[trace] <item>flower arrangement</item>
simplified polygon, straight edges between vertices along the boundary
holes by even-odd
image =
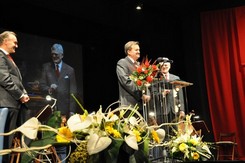
[[[67,126],[60,126],[61,122],[61,117],[59,112],[54,112],[47,122],[47,125],[42,125],[35,116],[18,128],[8,133],[0,134],[1,135],[8,135],[17,132],[22,132],[22,142],[23,148],[8,149],[0,150],[0,155],[8,154],[12,152],[25,152],[21,158],[21,162],[29,162],[34,159],[42,162],[37,155],[47,155],[46,150],[56,144],[63,144],[68,145],[72,143],[76,145],[76,149],[74,151],[70,151],[66,159],[73,163],[78,162],[96,163],[98,162],[113,163],[120,159],[120,151],[123,150],[130,155],[130,159],[134,157],[137,162],[149,162],[149,150],[152,148],[161,146],[168,147],[172,157],[184,161],[203,161],[208,160],[213,156],[209,149],[209,143],[202,141],[202,137],[195,134],[193,126],[191,124],[191,116],[187,115],[185,121],[181,121],[177,123],[165,123],[158,125],[149,125],[138,111],[138,106],[137,105],[133,108],[130,106],[122,106],[112,109],[109,107],[103,112],[101,106],[97,112],[88,113],[79,102],[74,95],[72,95],[83,111],[83,114],[75,114],[67,120]],[[165,138],[165,130],[160,127],[164,125],[178,125],[178,129],[175,136],[172,136],[171,140],[163,142]],[[24,141],[24,137],[27,137],[33,141],[27,146]],[[37,139],[38,131],[42,131],[42,139]],[[133,154],[137,152],[140,154]]]
[[[171,156],[174,158],[184,161],[206,161],[211,159],[212,155],[211,150],[210,152],[211,143],[205,142],[202,141],[202,137],[199,135],[195,134],[193,126],[191,124],[191,115],[187,115],[185,121],[179,123],[178,130],[175,136],[173,136],[171,140],[167,143],[168,148],[169,146]]]
[[[150,127],[141,115],[137,110],[139,106],[136,106],[133,108],[129,106],[125,107],[122,106],[112,110],[107,108],[105,112],[102,112],[102,108],[95,112],[88,114],[84,108],[85,114],[82,115],[76,114],[70,117],[67,122],[67,126],[71,131],[76,139],[82,140],[86,142],[86,145],[83,144],[83,148],[78,146],[74,152],[70,155],[70,160],[78,160],[76,156],[84,156],[86,152],[87,162],[101,162],[100,155],[102,155],[107,159],[103,162],[116,162],[119,155],[120,150],[121,146],[126,146],[127,152],[132,151],[137,151],[141,150],[146,160],[148,159],[148,144],[152,142],[156,144],[162,142],[165,136],[165,131],[162,129],[156,129],[156,130],[152,127]],[[81,153],[79,154],[73,154],[76,153]]]
[[[151,82],[152,84],[153,79],[156,74],[158,69],[158,64],[157,66],[154,62],[152,65],[150,64],[151,60],[148,60],[148,59],[147,55],[142,61],[140,65],[137,67],[135,71],[134,70],[130,76],[131,80],[133,80],[136,84],[141,90],[146,86],[148,86]]]
[[[21,162],[29,162],[33,160],[44,161],[37,155],[42,155],[46,157],[48,150],[45,150],[55,145],[75,145],[77,149],[70,151],[66,159],[70,162],[81,162],[81,161],[90,163],[103,162],[107,163],[117,162],[117,160],[120,156],[120,152],[122,149],[131,156],[132,155],[137,159],[141,160],[144,159],[144,162],[148,162],[149,144],[160,144],[164,139],[165,135],[165,131],[162,129],[149,126],[142,116],[138,111],[138,107],[137,105],[133,108],[130,106],[121,106],[114,109],[108,108],[103,112],[101,106],[97,112],[88,113],[79,102],[73,94],[72,96],[80,106],[83,111],[83,114],[73,114],[67,121],[67,126],[61,126],[61,117],[60,112],[56,111],[54,112],[47,122],[47,125],[42,125],[35,116],[18,128],[9,133],[3,135],[8,135],[19,130],[22,134],[22,139],[23,148],[0,150],[0,155],[7,154],[13,152],[25,152],[21,158]],[[27,137],[32,140],[30,144],[26,145],[24,141],[24,137]],[[40,130],[42,133],[42,137],[38,139],[37,137]],[[134,155],[135,152],[139,152],[141,155]]]

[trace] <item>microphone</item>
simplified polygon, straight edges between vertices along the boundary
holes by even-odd
[[[49,101],[53,100],[54,102],[52,106],[51,105],[52,110],[56,104],[57,100],[57,99],[52,97],[49,95],[47,95],[46,98],[47,101]]]
[[[158,57],[157,60],[158,63],[163,62],[163,63],[170,62],[168,63],[173,63],[173,60],[171,60],[165,57]]]
[[[160,71],[156,74],[155,78],[162,78],[163,76],[163,75]]]

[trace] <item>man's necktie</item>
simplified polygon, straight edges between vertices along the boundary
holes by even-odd
[[[60,74],[59,70],[59,66],[60,65],[56,64],[56,70],[55,68],[56,74],[56,75],[58,78]]]
[[[9,59],[9,61],[10,59],[15,66],[16,66],[16,65],[13,59],[9,53],[7,56]]]

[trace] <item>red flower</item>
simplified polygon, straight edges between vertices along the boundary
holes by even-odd
[[[137,82],[136,82],[138,86],[142,86],[142,81],[138,79]]]
[[[151,76],[147,76],[146,81],[150,83],[153,81],[153,77]]]
[[[142,72],[142,66],[138,66],[140,67],[137,67],[137,72],[140,73]]]
[[[147,69],[150,65],[151,64],[147,61],[149,60],[145,61],[145,63],[144,63]]]
[[[144,58],[142,62],[145,66],[147,69],[150,65],[150,60],[149,62],[147,55],[145,59]]]
[[[152,67],[153,71],[159,70],[158,69],[157,65],[152,65]]]
[[[154,77],[156,74],[158,69],[158,65],[156,65],[155,61],[152,65],[150,64],[151,60],[148,60],[147,55],[145,59],[144,57],[141,63],[137,68],[135,72],[134,70],[130,76],[131,79],[135,82],[138,87],[142,90],[147,86],[148,86],[148,84],[153,82]]]
[[[156,76],[157,72],[158,71],[153,71],[155,72],[152,72],[151,76]]]
[[[147,70],[144,70],[144,74],[148,74],[149,70],[145,69]]]

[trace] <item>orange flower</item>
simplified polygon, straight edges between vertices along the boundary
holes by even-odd
[[[197,152],[193,152],[195,153],[192,153],[192,156],[194,160],[198,160],[200,156]]]

